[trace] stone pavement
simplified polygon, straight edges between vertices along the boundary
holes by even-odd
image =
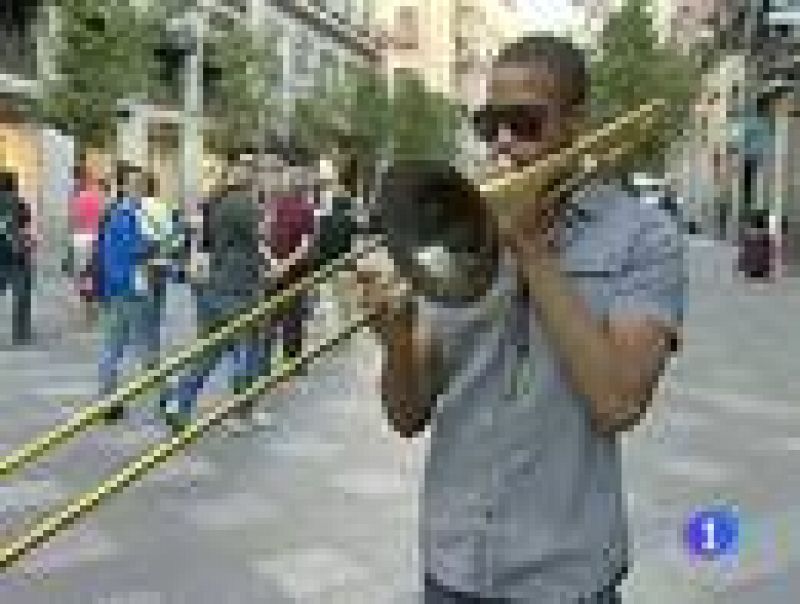
[[[0,603],[166,603],[412,603],[418,600],[417,499],[426,443],[424,438],[409,444],[389,433],[381,414],[377,385],[379,354],[372,338],[361,336],[316,366],[306,378],[263,401],[274,409],[273,428],[235,439],[217,433],[120,496],[0,579]],[[798,545],[781,536],[793,527],[800,482],[793,481],[791,453],[800,448],[797,358],[800,327],[793,315],[800,306],[800,281],[785,282],[762,290],[739,282],[723,273],[730,268],[731,250],[698,242],[691,247],[690,264],[692,279],[683,353],[674,363],[646,421],[622,442],[636,566],[625,588],[625,604],[792,602],[800,596]],[[89,399],[95,387],[94,336],[65,329],[60,302],[40,303],[42,339],[27,350],[0,349],[0,454],[9,450]],[[92,484],[142,447],[166,434],[146,402],[120,426],[96,430],[62,449],[58,455],[0,486],[0,535],[8,536],[21,520]],[[716,563],[692,564],[680,545],[680,526],[692,507],[721,499],[739,504],[747,536],[737,568]],[[188,293],[177,289],[170,298],[167,340],[189,338],[193,321]],[[222,394],[221,384],[214,384],[210,396]]]

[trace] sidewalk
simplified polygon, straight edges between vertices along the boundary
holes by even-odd
[[[380,354],[374,339],[361,335],[325,359],[292,386],[265,398],[262,405],[274,409],[275,429],[235,439],[212,436],[138,485],[115,497],[91,517],[57,539],[25,564],[37,579],[16,570],[0,578],[0,601],[15,604],[64,603],[200,603],[415,604],[418,600],[417,501],[427,442],[423,438],[410,444],[390,433],[383,418],[378,390]],[[634,567],[625,589],[625,604],[783,604],[800,598],[800,558],[775,534],[795,524],[800,485],[794,480],[793,452],[800,449],[800,388],[796,360],[800,351],[800,323],[794,318],[800,296],[800,280],[788,280],[762,291],[723,274],[732,251],[724,246],[693,243],[689,260],[692,277],[682,356],[675,360],[647,419],[623,441],[625,481],[630,512]],[[0,485],[3,532],[34,512],[92,484],[146,444],[167,435],[160,425],[146,424],[147,406],[122,426],[97,431],[68,446],[53,461],[22,474],[12,485]],[[93,355],[68,336],[58,348],[0,355],[2,375],[15,377],[0,394],[0,449],[21,442],[65,413],[53,401],[94,388]],[[737,504],[750,537],[744,538],[738,569],[711,563],[693,566],[680,544],[680,525],[694,506],[710,504],[720,498]],[[169,334],[189,333],[192,319],[188,292],[176,291],[169,303]]]
[[[797,430],[800,425],[800,378],[796,366],[800,347],[800,323],[794,318],[800,306],[800,279],[787,279],[765,287],[745,282],[731,274],[735,252],[731,247],[694,241],[691,252],[692,277],[682,353],[672,367],[647,420],[624,440],[626,478],[637,564],[627,587],[628,601],[638,604],[735,602],[767,604],[794,601],[800,597],[800,557],[796,548],[776,546],[795,514],[800,485],[789,479],[794,473],[793,453],[798,447]],[[681,543],[681,525],[696,506],[705,506],[721,501],[739,506],[742,525],[741,553],[735,564],[715,563],[692,564]]]

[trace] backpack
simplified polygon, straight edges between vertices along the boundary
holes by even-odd
[[[260,255],[260,245],[259,228],[262,217],[259,205],[252,200],[250,191],[243,189],[230,189],[215,199],[208,201],[204,209],[206,225],[206,241],[210,267],[208,286],[210,293],[233,304],[244,303],[255,299],[260,292],[263,281],[262,261]]]

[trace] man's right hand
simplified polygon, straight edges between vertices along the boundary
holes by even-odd
[[[343,288],[350,293],[351,298],[357,309],[361,312],[375,317],[379,329],[401,316],[411,298],[410,289],[406,280],[398,275],[390,259],[380,252],[376,252],[357,262],[355,268],[343,276]]]

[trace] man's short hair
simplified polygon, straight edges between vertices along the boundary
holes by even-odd
[[[502,49],[496,58],[494,63],[495,67],[512,64],[532,65],[545,64],[550,68],[557,77],[565,97],[565,102],[571,106],[576,106],[584,103],[588,95],[588,71],[585,53],[567,39],[545,34],[534,34],[519,39],[511,43]]]

